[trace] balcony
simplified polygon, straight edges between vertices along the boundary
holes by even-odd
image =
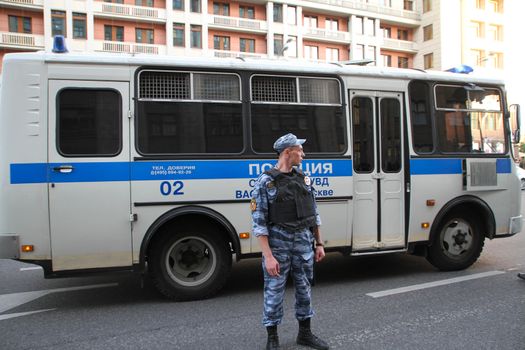
[[[255,32],[264,33],[267,31],[267,22],[265,21],[256,20],[243,18],[213,15],[209,15],[210,20],[208,24],[210,28],[217,28],[234,30],[241,31],[251,31]]]
[[[0,6],[3,6],[15,8],[20,8],[39,9],[43,9],[43,6],[44,0],[0,0]]]
[[[307,2],[311,2],[328,5],[335,6],[335,7],[366,11],[376,14],[391,16],[397,17],[401,19],[407,19],[415,21],[420,21],[420,16],[417,12],[413,11],[409,11],[405,10],[382,6],[378,4],[369,3],[361,0],[308,0]]]
[[[334,31],[318,28],[304,27],[304,31],[304,35],[303,33],[305,39],[312,39],[326,41],[344,43],[350,43],[350,32]]]
[[[211,50],[213,57],[224,58],[234,58],[238,57],[245,58],[265,58],[268,56],[265,54],[261,54],[246,52],[240,52],[224,50]]]
[[[19,49],[24,50],[43,50],[45,45],[44,42],[44,35],[38,35],[28,34],[5,32],[0,32],[0,47],[9,48]]]
[[[100,41],[95,42],[95,51],[113,53],[140,54],[145,54],[162,55],[166,54],[166,47],[163,45],[158,45],[138,43],[128,42],[101,41]]]
[[[96,0],[93,4],[95,16],[115,19],[118,18],[128,20],[138,20],[162,23],[165,23],[167,17],[165,9],[119,4],[100,2]]]
[[[417,52],[416,43],[411,41],[400,40],[389,38],[383,38],[383,43],[382,48],[385,49],[396,51],[400,51],[404,52],[415,53]]]

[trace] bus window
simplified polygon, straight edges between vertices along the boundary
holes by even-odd
[[[244,147],[243,140],[242,107],[240,93],[240,80],[236,74],[210,73],[173,72],[165,71],[140,71],[139,78],[138,125],[138,150],[143,154],[189,154],[212,153],[241,153]]]
[[[401,139],[400,105],[398,99],[385,98],[380,101],[381,135],[381,165],[383,172],[390,173],[395,173],[400,171],[401,167],[401,148],[402,150]]]
[[[120,152],[122,146],[121,133],[121,97],[117,91],[106,89],[90,89],[69,88],[59,91],[57,98],[58,109],[57,124],[57,151],[65,157],[80,156],[115,156]]]
[[[346,150],[345,133],[346,128],[341,100],[340,85],[336,79],[269,76],[257,75],[251,78],[251,114],[253,150],[260,153],[273,152],[272,147],[274,140],[288,131],[308,140],[304,145],[306,153],[341,153]]]
[[[434,137],[432,120],[430,111],[429,88],[428,84],[426,82],[416,81],[412,81],[409,86],[412,132],[412,141],[415,152],[420,153],[432,153],[434,150]]]
[[[373,104],[371,99],[367,97],[356,97],[352,99],[353,136],[353,162],[355,171],[359,173],[369,173],[373,171],[375,167],[374,156],[374,149],[373,138],[369,136],[374,134],[373,108]]]
[[[505,141],[502,109],[501,108],[501,100],[499,91],[495,89],[465,86],[455,86],[437,85],[435,89],[436,103],[436,120],[440,137],[440,150],[446,153],[492,153],[501,154],[505,152]]]

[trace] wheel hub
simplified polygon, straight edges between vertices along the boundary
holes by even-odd
[[[443,234],[442,245],[445,254],[453,258],[458,258],[468,251],[471,247],[472,243],[472,231],[471,227],[469,223],[461,219],[457,219],[450,222],[446,227]]]

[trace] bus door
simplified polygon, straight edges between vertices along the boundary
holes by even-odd
[[[406,244],[404,230],[404,195],[405,191],[403,161],[403,94],[394,92],[366,91],[349,90],[349,95],[352,123],[353,160],[354,204],[352,235],[352,250],[356,252],[389,249],[404,248]]]
[[[52,264],[54,271],[80,269],[128,266],[132,264],[130,207],[129,100],[129,82],[49,80],[49,118],[48,175]]]

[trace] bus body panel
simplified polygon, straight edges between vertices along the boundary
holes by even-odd
[[[46,67],[41,60],[21,61],[5,59],[2,77],[2,93],[0,97],[0,139],[2,143],[0,147],[0,234],[12,234],[19,235],[19,245],[31,245],[35,247],[33,252],[18,251],[20,259],[51,260],[48,199],[45,163],[47,159],[47,135],[48,122],[46,113],[47,103],[46,99],[47,85]]]

